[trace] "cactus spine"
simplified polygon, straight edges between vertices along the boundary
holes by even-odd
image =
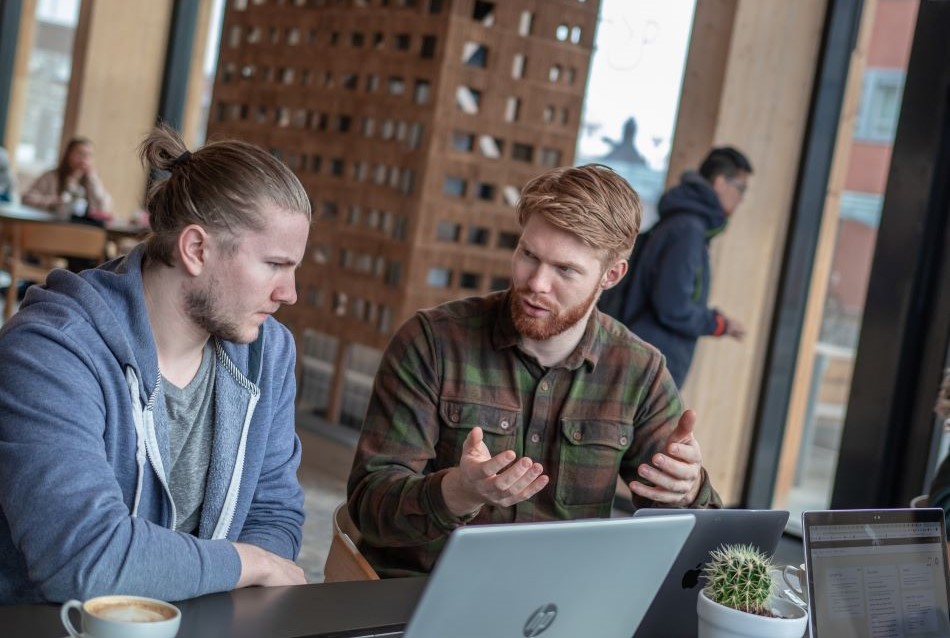
[[[772,565],[770,558],[750,545],[727,545],[711,552],[711,559],[703,569],[707,582],[704,590],[708,598],[723,605],[742,611],[771,617],[768,601],[772,595],[773,585],[769,571]]]

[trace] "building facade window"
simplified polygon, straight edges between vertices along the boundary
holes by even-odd
[[[453,131],[451,143],[454,150],[462,152],[470,152],[473,150],[474,142],[474,134],[461,131]]]
[[[484,246],[488,244],[489,240],[490,232],[488,228],[477,226],[473,226],[469,228],[467,239],[467,243],[470,245]]]
[[[905,72],[900,69],[890,69],[870,68],[865,71],[862,95],[856,120],[854,138],[858,141],[889,143],[894,139],[902,100]]]
[[[482,275],[478,273],[470,272],[461,272],[459,279],[459,287],[464,289],[477,290],[481,287]]]
[[[438,222],[436,229],[436,240],[446,242],[457,242],[460,237],[461,227],[458,223],[446,220],[442,220]]]
[[[495,2],[491,2],[483,0],[476,0],[473,7],[472,17],[476,22],[480,22],[484,26],[489,27],[494,24],[495,6]]]
[[[483,44],[476,42],[468,41],[463,45],[462,61],[464,65],[480,68],[486,68],[488,59],[488,48]]]
[[[452,176],[447,176],[444,181],[443,186],[443,194],[455,197],[465,197],[467,186],[466,180],[460,177]]]
[[[433,267],[429,269],[427,276],[427,283],[428,287],[445,288],[451,286],[452,272],[449,268]]]

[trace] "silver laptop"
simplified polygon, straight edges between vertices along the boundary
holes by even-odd
[[[688,513],[677,516],[651,519],[624,518],[473,526],[460,528],[451,534],[404,632],[391,628],[365,629],[322,635],[337,638],[496,638],[511,637],[576,638],[589,635],[599,638],[631,638],[694,524],[695,518]]]
[[[789,516],[787,511],[775,510],[708,509],[688,511],[696,517],[696,524],[659,590],[636,633],[636,638],[694,636],[697,626],[696,600],[705,583],[700,574],[712,551],[725,544],[750,544],[769,555],[773,554],[780,539]],[[684,510],[670,509],[642,508],[633,513],[635,518],[679,515]]]
[[[809,603],[809,629],[811,638],[942,637],[950,636],[950,600],[948,596],[949,571],[943,509],[911,509],[812,511],[802,513],[804,547]]]
[[[624,518],[460,527],[450,537],[406,629],[404,638],[481,638],[509,636],[555,638],[594,636],[601,638],[631,638],[696,521],[690,513],[679,516],[649,519]]]

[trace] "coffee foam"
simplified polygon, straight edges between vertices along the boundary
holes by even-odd
[[[174,618],[176,612],[172,608],[143,601],[135,600],[114,600],[87,606],[87,612],[105,620],[119,622],[159,622]]]

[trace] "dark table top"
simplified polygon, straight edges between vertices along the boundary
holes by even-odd
[[[291,587],[249,588],[205,596],[175,603],[182,610],[182,621],[177,638],[297,638],[317,633],[327,633],[407,623],[427,581],[424,577],[308,585]],[[0,635],[11,638],[61,638],[67,633],[60,623],[59,605],[0,605]]]

